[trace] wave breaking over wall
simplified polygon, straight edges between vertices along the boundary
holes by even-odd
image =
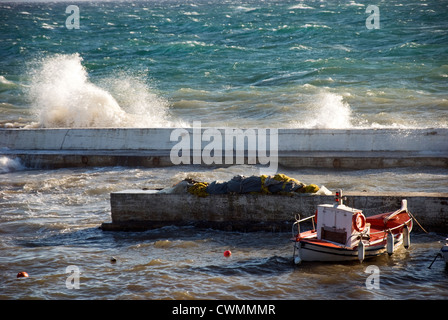
[[[79,54],[64,55],[58,54],[46,57],[37,62],[35,67],[31,69],[31,83],[28,93],[38,122],[31,126],[38,127],[50,128],[67,127],[168,127],[180,124],[170,120],[167,102],[153,93],[149,87],[140,79],[127,75],[119,74],[111,78],[103,79],[102,83],[107,86],[107,90],[91,82],[87,70],[82,64],[82,59]]]

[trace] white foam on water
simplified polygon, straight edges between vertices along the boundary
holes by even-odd
[[[305,5],[307,4],[300,3],[295,5],[294,5],[290,7],[289,6],[289,10],[300,9],[316,9],[313,7]]]
[[[348,103],[346,103],[341,95],[323,91],[312,96],[312,101],[308,104],[307,109],[304,113],[302,120],[295,120],[291,122],[291,127],[294,127],[324,129],[345,129],[353,127],[352,120],[352,111]]]
[[[6,156],[0,156],[0,174],[6,173],[23,170],[27,168],[24,166],[19,158],[16,158],[12,159]]]
[[[0,84],[9,85],[14,85],[14,83],[13,82],[8,80],[3,76],[0,75]]]
[[[78,54],[65,55],[61,53],[41,59],[31,71],[31,85],[28,92],[38,121],[36,126],[48,128],[61,127],[162,127],[177,125],[168,117],[168,104],[163,99],[152,93],[150,88],[139,79],[131,76],[115,76],[101,81],[111,86],[105,89],[91,82],[86,68],[82,64],[82,57]]]

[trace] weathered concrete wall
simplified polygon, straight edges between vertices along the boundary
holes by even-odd
[[[433,129],[278,129],[278,143],[279,151],[286,152],[318,151],[327,152],[385,152],[392,151],[432,153],[448,152],[448,129],[441,128]],[[175,141],[170,140],[171,133],[178,128],[98,128],[75,129],[69,128],[65,129],[0,129],[0,148],[7,148],[17,150],[144,150],[162,150],[169,151],[178,142],[177,135]],[[180,129],[191,137],[191,148],[193,148],[193,128]],[[217,128],[223,138],[227,129]],[[252,132],[242,129],[249,136],[261,129],[256,129]],[[202,141],[203,149],[210,141]],[[202,133],[208,128],[202,128]]]
[[[268,152],[271,135],[278,139],[278,157],[279,165],[287,167],[305,167],[350,168],[363,169],[368,168],[433,166],[448,167],[448,129],[439,128],[435,129],[352,129],[348,130],[300,129],[278,129],[276,133],[267,132]],[[0,129],[0,154],[20,157],[27,166],[54,167],[111,165],[169,166],[173,164],[170,158],[170,152],[182,137],[188,137],[192,153],[195,146],[193,142],[195,133],[203,134],[207,127],[196,131],[192,128],[181,129],[177,128],[146,128],[142,129],[130,128],[91,128],[87,129]],[[257,139],[260,129],[242,129],[242,133],[246,138],[243,149],[247,152],[257,147],[257,143],[248,143]],[[224,137],[228,129],[216,129],[222,137],[222,149],[226,149]],[[211,142],[199,139],[200,151]]]
[[[169,225],[191,225],[229,230],[251,231],[256,230],[279,230],[286,231],[290,230],[297,214],[302,218],[313,215],[318,205],[325,203],[334,203],[334,196],[312,195],[297,194],[293,196],[275,195],[212,195],[203,198],[188,194],[170,194],[156,193],[151,190],[130,190],[111,193],[111,222],[102,224],[103,230],[144,230]],[[448,193],[389,193],[385,194],[363,193],[357,194],[346,192],[347,199],[345,203],[350,206],[363,210],[366,216],[400,209],[402,199],[407,199],[409,210],[423,227],[429,232],[448,232]],[[416,223],[414,230],[420,229]]]

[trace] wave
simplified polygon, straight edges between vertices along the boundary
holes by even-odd
[[[430,97],[425,94],[418,94],[412,90],[408,92],[393,90],[389,93],[379,94],[385,89],[371,90],[358,89],[350,86],[339,87],[337,91],[328,87],[337,85],[337,81],[323,73],[321,68],[293,72],[261,73],[254,79],[249,79],[249,86],[193,89],[188,87],[179,89],[169,95],[170,102],[156,94],[148,84],[139,77],[122,72],[92,82],[79,54],[65,55],[60,54],[46,57],[38,61],[30,71],[31,79],[28,91],[36,122],[28,126],[49,128],[64,127],[190,127],[193,121],[200,120],[204,126],[315,128],[324,129],[421,127],[447,126],[443,116],[446,112],[446,100],[439,97]],[[403,102],[397,101],[397,97],[415,95],[415,100]],[[433,121],[429,111],[440,112],[442,117],[437,121]],[[429,115],[416,119],[414,110],[427,110],[420,113]],[[414,106],[410,110],[406,109],[410,103]],[[1,82],[9,82],[4,78],[0,78]]]
[[[136,77],[120,74],[100,81],[107,90],[91,82],[86,69],[82,64],[83,59],[78,53],[69,55],[58,54],[44,58],[37,62],[37,66],[30,70],[31,78],[31,83],[28,93],[38,120],[33,126],[49,128],[54,127],[162,127],[179,125],[169,118],[167,102],[153,93],[145,83]]]
[[[343,100],[343,96],[339,94],[323,91],[312,96],[313,101],[307,103],[304,113],[300,120],[292,120],[289,126],[293,128],[295,127],[323,129],[347,129],[353,127],[352,118],[352,111],[349,104]]]
[[[14,82],[7,80],[4,76],[0,76],[0,84],[5,85],[15,85]]]
[[[357,129],[420,128],[447,127],[447,100],[443,97],[429,96],[424,92],[418,95],[414,90],[375,88],[359,88],[348,86],[338,86],[337,80],[322,74],[314,80],[299,78],[300,74],[288,73],[283,74],[279,73],[271,78],[267,76],[256,82],[251,82],[251,87],[231,87],[218,90],[214,88],[209,90],[188,88],[179,89],[170,96],[172,110],[181,118],[191,123],[196,120],[201,120],[203,126],[261,127],[324,129]],[[405,101],[400,100],[402,96],[413,97]],[[440,116],[436,122],[433,116],[437,112]]]
[[[302,3],[299,4],[295,5],[294,5],[288,8],[289,10],[300,9],[315,9],[314,7],[308,6]]]
[[[234,9],[237,11],[247,12],[251,12],[259,9],[256,7],[239,6],[238,6]]]
[[[12,159],[6,156],[1,156],[0,159],[0,174],[2,174],[16,171],[25,170],[26,168],[22,163],[20,159],[16,158]]]

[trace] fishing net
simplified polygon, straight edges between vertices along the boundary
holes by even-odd
[[[316,193],[320,188],[314,184],[307,185],[295,179],[283,174],[277,174],[273,176],[265,176],[267,175],[245,177],[241,175],[234,176],[231,180],[222,182],[218,181],[214,181],[210,183],[204,182],[195,182],[192,186],[188,187],[188,192],[195,195],[202,197],[213,194],[290,194],[295,192],[300,193]]]

